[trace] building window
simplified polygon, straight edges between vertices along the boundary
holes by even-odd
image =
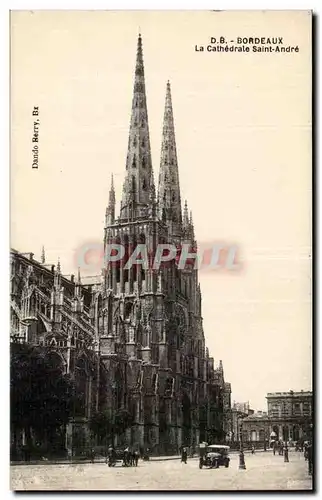
[[[251,433],[251,441],[256,441],[257,439],[257,434],[256,430],[252,430]]]
[[[300,403],[296,403],[294,406],[294,414],[297,416],[301,415],[301,408]]]

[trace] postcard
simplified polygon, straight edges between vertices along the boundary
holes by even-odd
[[[12,490],[71,490],[228,491],[312,490],[314,462],[313,394],[312,383],[312,104],[312,11],[17,11],[11,11],[11,154],[10,347],[11,393],[10,464]]]

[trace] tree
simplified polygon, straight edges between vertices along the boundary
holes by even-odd
[[[94,436],[96,436],[99,441],[102,442],[106,441],[108,437],[110,437],[113,433],[113,426],[111,418],[108,412],[104,411],[98,411],[93,413],[90,420],[89,425],[90,430]]]
[[[25,430],[26,438],[30,440],[30,431],[33,430],[37,435],[50,441],[56,430],[67,424],[72,414],[74,389],[73,384],[69,377],[63,374],[60,366],[51,362],[44,351],[25,344],[18,344],[12,343],[11,348],[10,398],[12,431]]]
[[[124,409],[120,409],[116,414],[115,416],[114,425],[115,433],[118,434],[122,434],[129,428],[134,424],[134,420],[133,416],[128,410]]]

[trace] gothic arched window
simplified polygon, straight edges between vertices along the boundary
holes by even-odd
[[[136,168],[136,157],[134,154],[132,162],[132,167],[135,168]]]
[[[183,345],[185,340],[186,326],[186,316],[184,312],[183,308],[177,305],[175,309],[176,332],[177,338],[177,349],[181,349]]]
[[[134,175],[132,175],[132,193],[135,193],[136,191],[136,183]]]
[[[142,159],[142,166],[144,169],[146,165],[146,161],[144,156]]]
[[[124,319],[128,319],[130,316],[132,309],[132,304],[131,302],[127,302],[125,305],[124,312]]]

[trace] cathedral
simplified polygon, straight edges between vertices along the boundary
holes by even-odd
[[[124,183],[119,212],[116,212],[116,196],[112,180],[105,216],[104,239],[105,251],[112,245],[121,245],[125,250],[122,260],[112,262],[105,259],[102,275],[87,285],[79,272],[77,276],[64,276],[60,265],[47,264],[44,250],[38,262],[33,254],[11,251],[11,337],[13,341],[24,342],[43,348],[50,362],[59,364],[63,372],[73,377],[81,399],[65,432],[66,446],[69,450],[85,446],[89,439],[89,420],[96,411],[108,411],[112,416],[121,409],[126,409],[133,416],[133,425],[121,436],[116,436],[117,443],[136,445],[155,454],[177,453],[181,446],[197,447],[200,441],[221,442],[225,439],[225,416],[230,410],[230,384],[225,382],[222,361],[216,366],[205,344],[202,320],[202,301],[198,273],[193,260],[181,269],[176,258],[158,269],[138,263],[127,268],[125,263],[138,244],[145,244],[149,255],[154,255],[159,244],[171,244],[180,249],[184,243],[197,250],[193,221],[186,202],[182,210],[170,83],[166,83],[166,91],[158,185],[156,190],[152,166],[144,72],[142,41],[140,34],[138,38],[133,94]]]

